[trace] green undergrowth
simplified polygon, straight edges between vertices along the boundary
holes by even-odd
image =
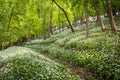
[[[78,67],[82,66],[86,67],[95,73],[96,73],[97,78],[101,80],[119,80],[120,78],[120,58],[120,34],[119,30],[117,35],[115,35],[111,33],[109,25],[107,25],[107,20],[105,21],[106,25],[107,26],[108,26],[105,32],[102,32],[100,28],[97,23],[91,23],[90,26],[90,38],[86,39],[85,34],[85,26],[75,27],[75,31],[76,32],[72,33],[68,30],[56,35],[54,35],[50,38],[46,40],[41,40],[35,41],[35,40],[31,42],[25,44],[24,46],[28,47],[34,50],[43,54],[46,53],[51,57],[55,59],[59,59],[64,61],[74,66],[78,66]],[[120,26],[118,24],[118,30]]]
[[[1,51],[0,54],[0,80],[80,80],[77,76],[73,74],[67,69],[61,65],[60,65],[57,63],[35,52],[30,49],[22,47],[12,47],[4,51]]]

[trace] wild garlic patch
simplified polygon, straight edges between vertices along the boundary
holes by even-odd
[[[0,56],[4,59],[0,60],[0,80],[12,80],[16,79],[27,80],[31,79],[34,80],[63,80],[63,79],[66,80],[80,80],[77,76],[73,74],[67,69],[54,61],[47,58],[42,55],[35,52],[30,49],[23,47],[19,47],[13,46],[15,47],[12,47],[0,52]]]

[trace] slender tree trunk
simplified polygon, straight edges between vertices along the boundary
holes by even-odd
[[[84,22],[83,20],[84,14],[83,16],[84,12],[82,12],[81,21],[81,26],[82,26]]]
[[[11,22],[12,20],[14,9],[14,5],[11,10],[11,11],[8,23],[7,31],[9,31]]]
[[[0,43],[0,52],[2,49],[2,45]]]
[[[105,31],[105,26],[102,19],[101,18],[98,7],[97,3],[98,4],[96,1],[98,0],[93,0],[95,10],[96,10],[97,17],[99,24],[101,27],[102,31]]]
[[[38,14],[38,18],[41,19],[42,17],[42,11],[41,11],[39,3],[38,4],[38,10],[37,8]],[[42,30],[41,33],[43,37],[43,32]],[[41,29],[43,30],[43,28]],[[42,23],[42,25],[43,25],[43,24]]]
[[[54,0],[52,0],[63,12],[66,17],[70,27],[72,32],[74,32],[74,30],[69,19],[65,10]]]
[[[48,29],[48,35],[50,38],[51,33],[53,36],[52,25],[52,14],[53,2],[51,1],[50,14],[49,22]]]
[[[59,10],[58,13],[59,11],[58,15],[58,19],[59,31],[61,34],[61,30],[60,19],[60,8]]]
[[[2,50],[4,50],[4,45],[2,45]]]
[[[41,18],[40,12],[41,14],[40,5],[38,3],[38,10],[37,8],[38,12],[38,17]]]
[[[45,19],[46,19],[45,10],[46,9],[45,0],[43,2],[42,9],[40,9],[40,5],[38,3],[38,16],[40,20],[42,17],[42,32],[41,33],[43,37],[43,39],[46,39],[46,33],[45,28],[46,24]],[[38,36],[37,35],[37,37],[38,37]]]
[[[51,2],[51,6],[50,17],[50,31],[53,36],[52,25],[52,15],[53,9],[52,11],[53,6],[53,2]]]
[[[43,0],[43,11],[42,15],[43,23],[42,25],[43,29],[43,37],[45,41],[46,38],[46,29],[45,31],[46,27],[46,0]]]
[[[110,22],[111,27],[111,31],[115,34],[117,33],[117,27],[115,23],[114,18],[112,13],[112,9],[110,0],[106,0],[106,4],[108,9],[108,14]]]
[[[85,11],[86,23],[86,38],[89,38],[90,35],[89,30],[89,18],[88,5],[88,0],[85,0],[84,3]]]

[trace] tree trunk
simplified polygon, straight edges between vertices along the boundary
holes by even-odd
[[[81,21],[81,27],[84,23],[83,18],[84,16],[84,14],[83,16],[84,12],[82,12]]]
[[[54,0],[52,0],[63,12],[66,17],[70,27],[72,32],[74,32],[74,30],[68,17],[67,14],[63,8]]]
[[[14,9],[14,5],[11,10],[11,11],[8,23],[7,31],[9,31],[11,22],[12,20]]]
[[[101,26],[102,31],[105,31],[105,26],[102,19],[101,18],[99,11],[98,5],[97,4],[99,3],[95,2],[98,0],[93,0],[94,6],[97,16],[98,21],[100,26]]]
[[[53,36],[52,26],[52,14],[53,2],[51,2],[50,13],[49,23],[48,28],[48,34],[49,38],[51,33]]]
[[[86,38],[89,38],[90,34],[89,33],[89,18],[88,5],[88,0],[85,0],[84,3],[85,11],[86,23]]]
[[[43,35],[44,41],[46,38],[46,29],[45,31],[46,27],[46,11],[45,13],[46,9],[46,0],[43,0],[43,11],[42,15],[43,23],[42,25],[43,29]]]
[[[59,11],[58,15],[58,19],[59,31],[61,34],[61,30],[60,19],[60,8],[59,10],[58,13]]]
[[[112,9],[110,0],[106,0],[106,4],[108,9],[108,14],[110,22],[111,27],[111,31],[115,34],[117,33],[117,27],[115,23],[114,18],[112,13]]]
[[[38,10],[37,8],[38,13],[38,17],[41,18],[40,12],[41,14],[40,5],[38,3]]]

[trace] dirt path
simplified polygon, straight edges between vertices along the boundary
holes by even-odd
[[[98,80],[96,79],[92,76],[92,74],[87,68],[83,67],[75,67],[71,65],[66,62],[65,62],[62,60],[58,59],[54,59],[50,57],[47,53],[43,53],[45,54],[41,54],[44,56],[51,59],[60,64],[64,66],[69,69],[72,73],[79,76],[81,80]]]

